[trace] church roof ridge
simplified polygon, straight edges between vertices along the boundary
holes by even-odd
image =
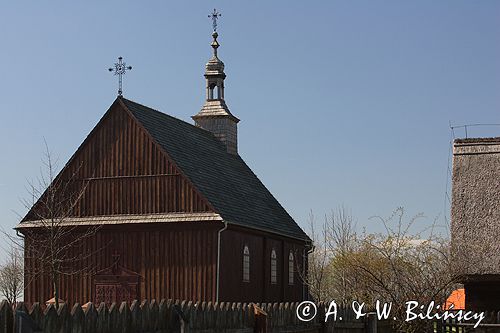
[[[156,112],[162,115],[170,118],[173,120],[181,122],[188,126],[197,130],[200,131],[206,135],[213,137],[214,137],[212,133],[211,132],[199,127],[192,124],[180,118],[176,117],[164,112],[154,108],[148,106],[133,100],[120,96],[116,98],[120,100],[121,100],[128,108],[127,103],[132,103],[142,108],[146,109],[150,111]]]

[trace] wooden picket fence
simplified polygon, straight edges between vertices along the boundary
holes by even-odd
[[[485,313],[485,318],[477,328],[474,328],[474,323],[460,323],[453,319],[449,319],[445,321],[437,321],[435,325],[435,333],[500,333],[500,311],[489,311]]]
[[[29,327],[25,332],[100,333],[171,332],[253,332],[255,316],[253,304],[229,303],[216,304],[200,302],[196,303],[184,301],[163,300],[159,303],[154,300],[141,302],[135,301],[130,305],[125,302],[118,304],[114,303],[108,308],[103,302],[96,308],[92,303],[88,303],[83,307],[77,303],[70,309],[67,304],[62,304],[57,311],[53,304],[43,308],[38,302],[29,307],[22,303],[18,304],[15,317],[11,306],[5,301],[0,304],[0,333],[12,333],[15,325],[17,333],[20,326]],[[13,318],[17,318],[15,324]]]
[[[161,300],[160,302],[147,300],[140,303],[136,300],[130,304],[124,303],[107,306],[103,303],[96,307],[92,302],[85,305],[74,304],[71,308],[66,304],[61,305],[57,311],[53,305],[46,306],[36,303],[30,306],[19,302],[15,310],[5,301],[0,302],[0,333],[26,333],[30,332],[65,333],[158,333],[181,332],[206,333],[210,332],[233,333],[273,333],[277,332],[294,333],[394,333],[390,321],[377,321],[375,314],[357,320],[350,308],[338,307],[338,315],[342,320],[325,320],[328,303],[317,303],[317,316],[309,322],[300,321],[296,314],[298,303],[221,303]],[[488,312],[485,319],[478,328],[472,329],[473,323],[461,323],[450,321],[435,321],[434,333],[500,333],[500,312]]]
[[[368,319],[356,320],[348,310],[340,308],[339,314],[344,320],[336,322],[332,321],[324,322],[326,305],[322,303],[318,304],[318,316],[309,322],[300,321],[295,314],[299,303],[221,303],[162,300],[158,302],[153,300],[140,302],[113,304],[109,307],[103,303],[98,306],[89,303],[84,306],[75,303],[71,308],[66,304],[62,304],[57,311],[53,305],[46,306],[36,303],[30,306],[19,302],[15,311],[6,301],[0,302],[0,333],[52,332],[63,333],[153,333],[184,332],[259,333],[290,332],[299,333],[373,333],[378,328],[378,333],[392,333],[390,327],[381,322],[377,322],[373,316]]]

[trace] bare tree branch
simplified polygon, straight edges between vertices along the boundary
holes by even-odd
[[[100,230],[101,224],[83,226],[69,223],[68,219],[78,215],[77,207],[86,193],[88,181],[78,179],[79,167],[70,170],[65,167],[61,173],[56,173],[57,167],[46,142],[40,175],[35,182],[28,182],[29,195],[28,199],[22,201],[28,213],[17,229],[22,232],[22,237],[16,237],[4,232],[18,248],[22,249],[25,260],[30,265],[25,265],[24,270],[25,274],[24,281],[25,287],[33,281],[43,276],[50,280],[56,307],[59,307],[59,294],[60,277],[78,274],[92,274],[96,268],[89,264],[89,258],[103,249],[83,251],[82,245]]]
[[[18,248],[11,244],[6,262],[0,267],[0,292],[5,299],[12,305],[16,304],[18,298],[22,295],[23,291],[23,261],[22,256]]]
[[[404,318],[405,302],[413,300],[425,305],[433,301],[443,305],[450,291],[457,287],[457,278],[453,272],[449,239],[440,237],[436,232],[435,219],[432,226],[419,231],[413,231],[423,215],[417,214],[406,221],[403,207],[399,207],[387,218],[373,217],[383,228],[384,232],[376,234],[357,233],[356,224],[350,213],[344,207],[340,207],[325,218],[320,234],[324,238],[318,239],[314,226],[314,220],[310,220],[312,233],[311,238],[315,243],[315,251],[311,254],[309,262],[309,273],[313,275],[306,280],[317,301],[334,300],[346,303],[355,300],[369,304],[375,304],[377,300],[393,302],[396,318]],[[408,332],[420,332],[427,331],[429,322],[422,321],[407,323],[403,320],[394,321],[396,329]]]

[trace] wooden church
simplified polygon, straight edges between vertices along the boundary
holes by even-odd
[[[46,190],[16,228],[25,238],[25,302],[44,302],[53,297],[54,284],[58,286],[59,298],[69,303],[106,302],[169,298],[190,300],[256,302],[303,300],[307,292],[303,279],[307,271],[307,253],[311,246],[310,239],[257,177],[238,154],[237,141],[237,125],[239,121],[228,109],[224,95],[224,63],[217,57],[218,35],[214,30],[212,43],[213,55],[206,65],[206,101],[200,112],[193,116],[194,125],[122,97],[120,94],[54,180],[60,186],[51,188],[71,188],[72,195],[57,193],[62,202],[71,201],[65,213],[47,218],[43,205],[49,195]],[[40,226],[55,217],[58,231],[71,230],[55,244],[45,244],[64,251],[65,258],[76,258],[54,279],[50,279],[50,270],[34,245],[36,239],[54,231]],[[88,235],[70,247],[66,247],[79,235]]]

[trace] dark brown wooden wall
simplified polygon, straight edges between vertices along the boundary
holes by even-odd
[[[301,274],[296,272],[293,286],[288,284],[288,260],[289,250],[294,252],[296,268],[302,267],[304,244],[291,239],[249,230],[233,229],[229,228],[221,234],[221,290],[220,301],[254,302],[297,301],[303,299],[303,284],[300,278]],[[250,248],[250,282],[243,282],[243,251],[245,244]],[[271,251],[274,247],[277,255],[278,275],[278,284],[270,284]]]
[[[60,298],[71,303],[76,302],[83,304],[94,299],[94,287],[93,272],[110,267],[113,261],[112,255],[116,250],[120,255],[120,265],[141,275],[140,299],[160,299],[165,298],[215,301],[216,281],[217,234],[222,224],[211,222],[197,222],[195,223],[176,223],[148,226],[115,226],[101,230],[83,246],[82,253],[92,254],[89,258],[74,264],[73,273],[83,267],[87,272],[62,277],[60,283]],[[26,274],[25,301],[32,303],[37,301],[44,302],[52,297],[52,287],[48,278],[42,274],[31,276],[30,272],[39,272],[35,269],[36,261],[29,259],[29,253],[26,260]],[[76,256],[79,249],[75,249],[71,256]]]
[[[83,194],[72,215],[77,216],[87,216],[125,214],[165,213],[170,212],[194,212],[211,211],[207,203],[185,178],[168,157],[152,140],[147,133],[128,112],[123,109],[119,104],[115,103],[98,124],[72,158],[58,178],[75,184],[71,190],[77,194]],[[28,214],[26,220],[37,219],[33,214]],[[62,195],[68,196],[68,192]]]
[[[500,311],[500,276],[496,276],[496,281],[472,281],[464,283],[465,290],[465,294],[466,310],[477,311],[475,312],[484,311]]]
[[[139,295],[140,299],[159,299],[164,298],[215,301],[216,297],[217,233],[222,227],[222,223],[210,222],[196,222],[194,223],[175,223],[144,225],[121,225],[109,226],[101,229],[80,248],[76,248],[68,256],[84,258],[88,253],[90,257],[76,263],[66,271],[77,273],[70,276],[61,276],[60,285],[60,298],[71,303],[78,302],[82,304],[95,299],[94,273],[112,265],[115,251],[120,255],[120,265],[141,275]],[[296,271],[294,285],[288,285],[288,259],[289,251],[294,251],[297,271],[302,265],[303,244],[296,241],[267,234],[261,234],[250,231],[227,230],[222,233],[221,242],[220,301],[256,302],[298,301],[303,299],[303,287],[300,274]],[[25,260],[26,270],[25,302],[44,302],[53,297],[50,279],[44,274],[32,274],[41,270],[36,261],[28,253]],[[278,261],[278,284],[270,284],[270,256],[272,247],[276,250]],[[243,248],[246,244],[250,248],[250,282],[243,282]]]

